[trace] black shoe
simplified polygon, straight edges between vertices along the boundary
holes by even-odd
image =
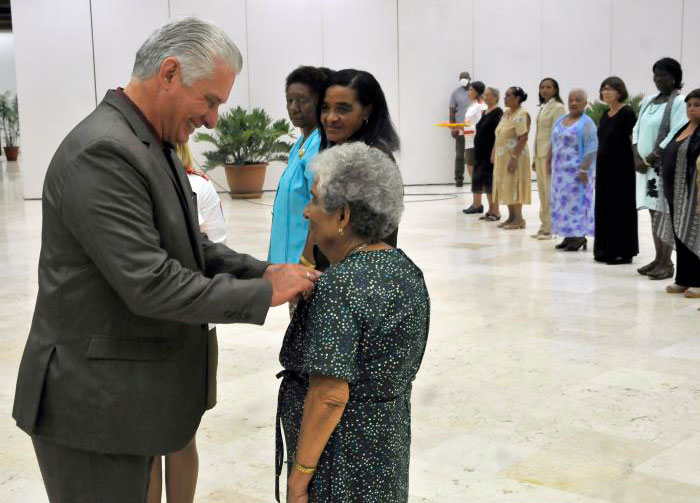
[[[459,188],[463,187],[463,182],[461,181],[457,181],[455,184],[455,186]]]
[[[566,248],[569,244],[573,238],[565,237],[562,242],[556,245],[555,244],[555,249],[561,250]]]
[[[582,246],[584,251],[587,249],[587,239],[584,237],[580,238],[572,238],[572,239],[564,250],[565,251],[573,252],[578,251]]]
[[[473,206],[472,204],[471,206],[467,208],[462,210],[463,213],[468,214],[478,214],[483,213],[484,210],[483,205],[478,207]]]
[[[670,264],[665,267],[661,268],[657,268],[652,270],[646,274],[649,279],[654,280],[662,280],[671,278],[674,276],[675,270],[674,265]]]
[[[657,264],[656,259],[648,264],[637,269],[637,272],[642,275],[646,275],[652,270],[656,267]]]

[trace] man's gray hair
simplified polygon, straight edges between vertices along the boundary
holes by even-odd
[[[397,165],[385,152],[358,141],[335,146],[320,153],[312,162],[312,166],[317,176],[317,194],[321,205],[326,212],[332,212],[347,205],[350,209],[350,228],[357,235],[373,243],[380,241],[392,233],[398,226],[404,208],[402,178]]]
[[[491,92],[495,97],[498,100],[500,97],[500,90],[494,87],[489,86],[485,89]]]
[[[131,78],[144,80],[158,72],[163,61],[169,57],[175,57],[181,65],[183,84],[189,87],[193,82],[209,77],[213,73],[216,61],[220,61],[238,74],[243,66],[242,56],[238,48],[222,29],[212,23],[193,17],[186,17],[172,20],[153,32],[138,50]]]

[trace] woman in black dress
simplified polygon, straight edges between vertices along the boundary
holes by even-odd
[[[495,140],[495,130],[503,114],[503,110],[498,105],[500,91],[488,86],[483,94],[484,101],[488,108],[476,125],[476,131],[474,139],[474,167],[472,185],[472,193],[477,194],[486,194],[488,201],[488,209],[485,215],[479,219],[494,221],[500,218],[498,206],[493,203],[492,193],[493,171],[494,167],[491,156]]]
[[[700,89],[695,89],[685,97],[687,115],[689,122],[677,132],[667,147],[663,157],[662,170],[664,196],[668,203],[672,221],[677,263],[675,283],[667,287],[666,292],[674,294],[683,294],[688,298],[700,298],[700,209],[698,205],[697,165],[700,154]]]
[[[604,80],[600,87],[600,97],[610,108],[602,115],[598,129],[597,171],[595,187],[595,231],[594,254],[595,260],[613,265],[631,263],[633,257],[638,254],[638,231],[636,201],[636,183],[631,136],[637,117],[633,110],[623,102],[629,97],[625,84],[620,78],[612,76]]]

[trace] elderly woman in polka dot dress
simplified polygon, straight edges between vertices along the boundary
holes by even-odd
[[[284,432],[288,463],[287,502],[350,503],[407,503],[410,444],[410,400],[412,383],[420,366],[426,345],[429,325],[429,299],[422,273],[401,250],[393,248],[380,240],[397,228],[403,208],[402,180],[396,164],[383,152],[359,141],[337,146],[321,153],[315,160],[316,179],[312,191],[312,198],[303,215],[310,220],[309,232],[331,263],[311,296],[300,301],[285,336],[280,356],[283,371],[278,400],[277,440],[277,477],[282,473],[284,452],[280,424]]]

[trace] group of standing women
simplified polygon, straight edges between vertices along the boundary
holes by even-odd
[[[652,262],[638,269],[639,273],[655,280],[673,278],[672,250],[676,250],[677,263],[675,283],[665,289],[670,293],[683,293],[687,297],[700,297],[700,208],[698,204],[700,136],[696,126],[700,120],[700,89],[681,96],[682,72],[680,64],[672,58],[664,58],[653,64],[654,81],[659,93],[642,101],[639,118],[627,102],[629,96],[624,82],[618,77],[608,77],[600,84],[599,97],[607,106],[597,125],[585,112],[589,98],[583,89],[573,89],[568,95],[568,113],[559,95],[558,82],[552,78],[542,79],[539,88],[540,109],[536,121],[535,151],[531,169],[537,174],[541,226],[533,238],[545,240],[556,234],[565,238],[554,247],[559,250],[574,251],[587,248],[587,236],[594,236],[594,259],[609,264],[628,264],[639,253],[637,212],[640,208],[650,210],[655,256]],[[498,225],[506,229],[525,228],[521,206],[530,202],[529,154],[526,150],[531,118],[520,106],[528,95],[516,85],[507,90],[504,101],[507,110],[493,128],[485,115],[476,125],[473,184],[474,202],[464,213],[482,213],[481,193],[489,194],[489,210],[482,219],[493,221],[500,219],[498,203],[508,204],[509,219]],[[494,174],[492,191],[482,183],[484,170]],[[488,87],[491,97],[499,92]]]

